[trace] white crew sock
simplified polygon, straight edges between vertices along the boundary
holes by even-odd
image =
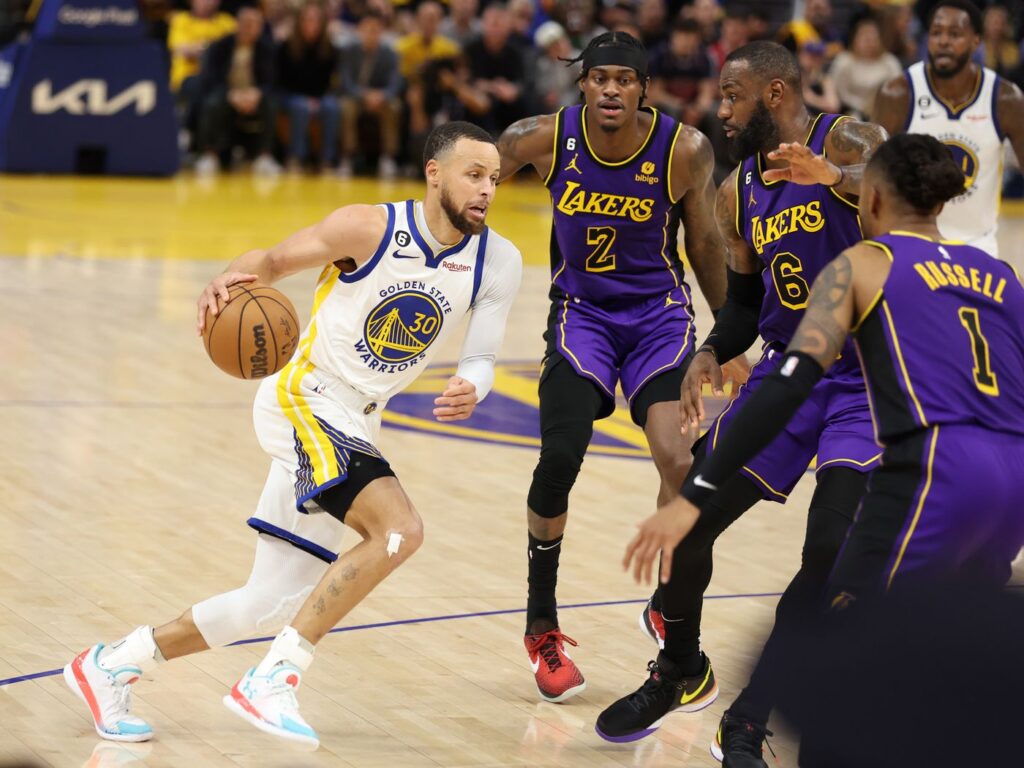
[[[165,660],[154,639],[154,629],[150,626],[140,626],[120,640],[105,647],[100,653],[99,660],[104,668],[111,669],[127,665],[137,666],[144,672],[151,670],[159,663]]]
[[[269,675],[272,669],[281,662],[287,662],[297,667],[300,671],[305,672],[311,664],[313,659],[314,647],[311,643],[300,636],[297,630],[290,626],[286,626],[275,638],[267,655],[256,668],[256,675],[264,676]]]

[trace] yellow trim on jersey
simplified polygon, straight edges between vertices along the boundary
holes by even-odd
[[[277,387],[278,404],[296,432],[297,437],[313,468],[313,482],[319,486],[337,477],[337,463],[334,459],[334,448],[329,438],[316,421],[309,405],[301,391],[301,380],[315,369],[309,361],[309,355],[317,333],[316,316],[323,302],[329,294],[340,271],[333,265],[327,265],[322,272],[316,290],[309,328],[300,341],[297,356],[283,368],[279,376]]]
[[[672,265],[671,261],[666,253],[667,247],[667,240],[668,228],[670,217],[670,211],[666,211],[665,218],[665,222],[663,225],[663,244],[660,253],[674,279],[675,287],[680,287],[680,282],[677,274]]]
[[[978,73],[974,88],[971,94],[965,101],[958,105],[952,105],[937,93],[930,74],[930,68],[926,61],[923,68],[928,89],[935,98],[946,107],[949,112],[953,113],[953,116],[958,118],[960,113],[973,104],[977,99],[984,80],[984,68],[978,67]]]
[[[556,171],[559,152],[559,146],[564,108],[560,108],[556,114],[555,119],[555,127],[553,141],[551,165],[549,171],[544,180],[544,186],[547,187],[551,182]]]
[[[735,226],[737,234],[741,238],[745,238],[741,229],[740,218],[740,213],[742,202],[740,190],[740,178],[742,174],[743,163],[736,167],[735,176],[735,196],[736,194]]]
[[[762,154],[758,151],[756,158],[757,169],[760,181],[763,186],[768,187],[785,182],[781,179],[770,182],[764,180],[762,170],[762,164],[763,158]],[[821,118],[824,113],[821,113],[813,119],[809,130],[803,142],[805,146],[811,139]]]
[[[953,240],[941,239],[937,240],[931,237],[922,234],[904,230],[891,230],[888,234],[911,237],[917,238],[929,242],[947,245],[962,245],[966,244],[965,241],[959,240]],[[892,258],[890,254],[890,259]]]
[[[665,171],[667,183],[666,188],[670,202],[674,204],[681,198],[677,198],[673,195],[672,188],[672,175],[673,159],[677,141],[682,129],[682,123],[679,123],[673,135],[670,146],[667,165]]]
[[[822,468],[831,464],[842,462],[856,465],[860,467],[866,467],[880,459],[882,455],[881,452],[866,461],[861,462],[851,458],[836,458],[816,465],[816,472],[821,470]]]
[[[747,466],[744,466],[740,469],[747,472],[758,481],[771,493],[777,496],[783,501],[788,500],[788,494],[779,491],[775,489],[759,475]]]
[[[917,413],[920,419],[920,426],[925,427],[929,426],[921,405],[914,391],[905,362],[892,317],[888,304],[883,297],[881,302],[881,306],[884,313],[888,324],[893,345],[907,389],[907,392],[916,407]]]
[[[581,121],[583,138],[588,151],[592,159],[598,163],[607,167],[621,167],[631,162],[643,152],[649,145],[654,135],[661,117],[654,107],[649,108],[653,118],[651,124],[648,134],[643,141],[638,149],[629,157],[621,161],[615,161],[615,162],[603,160],[596,152],[590,144],[587,130],[586,113],[587,108],[585,105],[581,111]]]
[[[614,399],[614,392],[610,392],[606,386],[597,375],[583,367],[579,360],[567,345],[565,335],[565,329],[567,322],[567,318],[569,299],[565,298],[561,328],[561,332],[562,348],[572,359],[575,363],[578,371],[589,376],[598,383],[600,387]]]
[[[891,588],[894,578],[918,523],[932,482],[934,460],[939,429],[937,424],[933,429],[932,441],[927,462],[926,479],[915,513],[887,581],[887,590]]]
[[[884,281],[883,285],[869,303],[868,307],[864,311],[851,327],[851,333],[856,333],[862,324],[874,310],[879,302],[882,298],[884,290]],[[861,243],[876,247],[883,251],[891,263],[895,260],[890,248],[879,242],[872,240],[865,239]]]

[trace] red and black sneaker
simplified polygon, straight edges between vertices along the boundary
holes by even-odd
[[[639,617],[639,625],[642,632],[658,644],[659,649],[664,649],[665,645],[665,627],[662,613],[652,607],[652,599],[648,601]]]
[[[579,645],[573,639],[563,634],[557,627],[541,634],[528,634],[523,638],[540,695],[544,700],[555,703],[563,702],[586,689],[586,683],[581,673],[565,649],[565,642],[573,646]]]

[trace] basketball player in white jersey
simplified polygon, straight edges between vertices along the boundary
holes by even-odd
[[[1016,156],[1024,161],[1024,96],[1017,86],[971,60],[981,41],[982,14],[970,0],[941,0],[932,9],[928,25],[927,60],[911,65],[903,75],[883,85],[876,98],[873,120],[893,135],[903,132],[929,134],[946,144],[966,176],[966,192],[947,203],[937,220],[943,237],[964,241],[998,257],[996,233],[1002,182],[1003,140],[1008,137]]]
[[[143,625],[112,645],[94,644],[64,668],[65,681],[88,704],[100,737],[121,741],[145,741],[153,736],[150,726],[130,712],[130,685],[154,664],[284,626],[263,662],[248,671],[225,698],[227,707],[263,730],[316,748],[319,738],[299,714],[295,691],[320,639],[394,569],[419,549],[423,535],[420,517],[376,445],[384,405],[421,373],[465,315],[471,313],[457,371],[435,403],[434,415],[440,422],[466,419],[493,384],[493,367],[522,271],[520,251],[484,224],[495,190],[501,162],[492,137],[474,125],[452,121],[432,131],[424,153],[427,188],[424,201],[345,206],[269,250],[252,250],[235,259],[204,291],[197,304],[200,333],[208,306],[216,314],[217,296],[226,299],[228,285],[255,280],[268,284],[304,269],[321,268],[310,322],[289,365],[261,383],[254,407],[256,435],[273,462],[250,526],[259,532],[253,569],[245,586],[195,604],[178,619],[156,629]],[[343,527],[354,529],[363,541],[339,556]]]

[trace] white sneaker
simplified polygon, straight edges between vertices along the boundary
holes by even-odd
[[[346,179],[353,177],[353,166],[351,160],[347,159],[342,159],[337,167],[335,173],[339,178]]]
[[[195,162],[194,169],[196,175],[206,177],[212,176],[218,173],[219,169],[219,162],[215,155],[211,154],[204,154]]]
[[[378,163],[378,174],[381,179],[386,180],[394,180],[398,174],[398,166],[392,158],[387,156],[381,156]]]
[[[63,677],[68,686],[87,704],[93,717],[96,731],[102,738],[114,741],[135,742],[147,741],[154,735],[151,727],[143,720],[131,714],[130,687],[141,676],[141,669],[130,664],[109,670],[101,665],[98,658],[105,645],[97,644],[85,650],[63,669]]]
[[[299,713],[295,692],[301,681],[301,671],[295,666],[282,662],[273,668],[270,674],[265,676],[255,674],[256,668],[251,668],[222,699],[226,707],[259,729],[276,736],[301,743],[313,749],[319,747],[319,739],[316,733],[304,720]]]
[[[252,170],[255,175],[262,176],[277,176],[281,174],[282,170],[281,166],[269,155],[261,155],[252,163]]]

